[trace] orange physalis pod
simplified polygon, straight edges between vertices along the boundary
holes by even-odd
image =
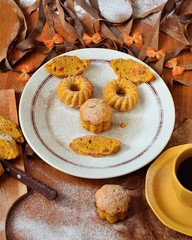
[[[147,56],[152,58],[156,58],[158,61],[162,59],[162,56],[167,52],[165,50],[161,49],[157,51],[152,48],[153,47],[148,47],[146,52]]]
[[[24,65],[20,65],[19,68],[21,72],[17,78],[18,80],[23,81],[28,81],[30,77],[30,76],[29,72],[35,68],[31,65],[27,64],[22,64]]]
[[[92,43],[93,43],[97,44],[101,42],[102,40],[101,34],[98,32],[96,32],[92,37],[89,35],[85,33],[83,35],[82,39],[85,45],[86,46],[87,46]]]
[[[177,63],[177,58],[173,58],[171,59],[166,62],[165,62],[164,66],[168,68],[172,68],[172,72],[173,76],[179,75],[183,73],[185,69],[185,67],[183,66],[178,66]]]
[[[60,35],[56,33],[56,34],[53,35],[52,39],[47,39],[43,40],[44,44],[47,48],[52,49],[55,43],[56,44],[61,44],[65,41],[64,40]]]
[[[129,47],[135,42],[136,43],[142,45],[143,41],[142,36],[140,33],[141,32],[137,32],[132,35],[134,36],[132,36],[128,34],[124,34],[123,36],[123,40],[125,44]]]

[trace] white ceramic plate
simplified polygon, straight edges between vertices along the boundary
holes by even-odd
[[[123,112],[114,111],[111,129],[100,134],[101,135],[118,139],[122,142],[122,148],[118,153],[107,157],[96,158],[75,154],[69,147],[69,143],[75,138],[91,134],[82,128],[79,117],[79,110],[70,108],[66,106],[57,99],[56,92],[60,79],[52,76],[42,66],[30,79],[23,91],[20,102],[19,111],[20,124],[25,137],[27,141],[34,151],[46,162],[52,166],[66,173],[76,176],[95,179],[115,177],[130,173],[144,166],[154,159],[163,149],[167,143],[172,133],[175,119],[175,111],[173,101],[170,93],[164,81],[151,69],[150,70],[156,75],[156,80],[148,84],[144,83],[138,86],[139,94],[139,102],[135,108],[129,112]],[[94,87],[94,97],[102,97],[103,89],[107,82],[117,78],[109,64],[109,59],[119,58],[139,60],[127,54],[118,51],[96,48],[98,49],[84,49],[67,52],[66,55],[74,55],[78,56],[82,59],[90,59],[91,63],[89,67],[83,74],[89,78]],[[126,123],[125,129],[120,127],[120,123]]]

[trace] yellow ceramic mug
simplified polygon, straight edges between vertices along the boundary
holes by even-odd
[[[185,149],[178,155],[176,157],[174,161],[173,174],[173,186],[177,196],[181,202],[191,207],[192,207],[192,146],[191,148]]]

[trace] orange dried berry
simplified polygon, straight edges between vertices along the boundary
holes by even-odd
[[[98,44],[99,43],[103,40],[100,33],[98,32],[97,32],[91,36],[85,33],[83,35],[82,39],[85,45],[86,46],[87,46],[92,43]]]
[[[125,44],[129,47],[135,42],[136,43],[142,45],[143,43],[142,34],[141,36],[140,32],[137,32],[132,35],[134,36],[132,36],[128,34],[124,34],[123,36],[123,40]]]
[[[161,49],[157,51],[152,48],[153,47],[148,47],[146,52],[147,56],[152,58],[156,58],[158,61],[162,59],[163,55],[167,52],[163,49]]]
[[[165,62],[164,66],[168,68],[172,68],[172,72],[173,76],[179,75],[183,73],[185,69],[185,67],[183,66],[178,66],[177,63],[178,65],[177,60],[177,58],[173,58],[171,59],[166,62]]]
[[[64,43],[64,39],[58,34],[57,33],[53,35],[52,39],[45,39],[43,40],[44,44],[47,48],[52,49],[55,43],[56,44],[60,44]]]
[[[120,125],[121,128],[125,128],[126,127],[126,123],[122,122]]]

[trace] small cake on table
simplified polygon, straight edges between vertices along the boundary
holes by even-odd
[[[99,133],[108,129],[109,129],[112,121],[112,116],[113,112],[111,107],[102,99],[96,98],[90,98],[92,99],[88,99],[80,108],[80,117],[82,125],[82,127],[94,133]]]
[[[96,205],[98,214],[100,218],[105,219],[110,223],[114,223],[120,220],[124,220],[128,216],[128,212],[130,205],[130,198],[128,190],[124,189],[122,186],[113,184],[105,184],[96,192],[95,197]]]
[[[63,78],[60,82],[57,89],[57,95],[61,102],[62,102],[66,105],[72,108],[79,108],[87,99],[91,98],[94,90],[92,83],[85,77],[81,75],[77,75],[73,76],[70,76],[66,78]]]

